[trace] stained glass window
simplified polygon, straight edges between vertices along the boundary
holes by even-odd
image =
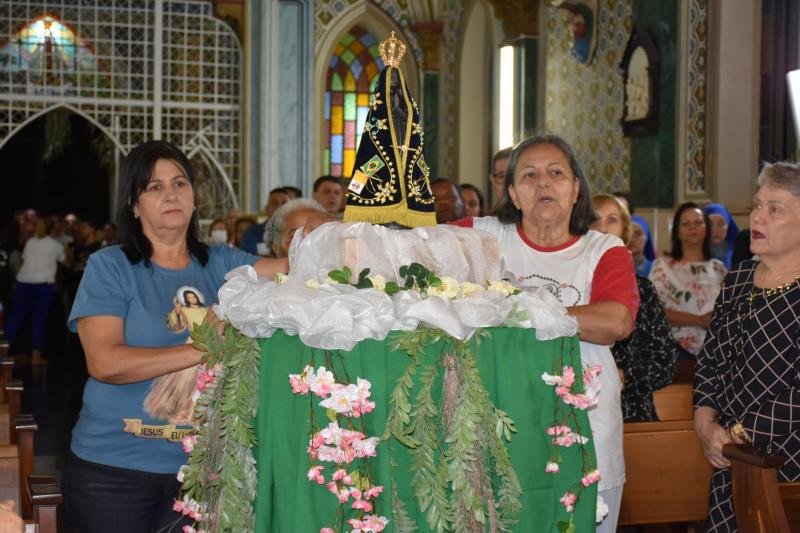
[[[351,177],[357,150],[369,107],[369,97],[373,90],[379,74],[384,66],[378,52],[379,41],[363,28],[356,25],[345,34],[335,48],[327,73],[324,107],[326,129],[324,161],[324,173],[347,178]]]
[[[75,81],[73,74],[93,71],[95,67],[95,55],[86,42],[71,28],[50,15],[44,15],[29,23],[13,34],[5,44],[0,46],[0,69],[9,72],[27,72],[31,81],[37,84],[62,85]]]

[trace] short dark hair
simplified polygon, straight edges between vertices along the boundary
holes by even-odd
[[[447,183],[455,187],[457,186],[455,182],[452,180],[448,178],[443,177],[439,177],[439,178],[434,179],[431,181],[431,185],[446,183]]]
[[[295,199],[304,197],[301,189],[297,187],[291,186],[284,186],[283,188],[287,193],[290,196],[294,195]]]
[[[513,147],[507,147],[497,151],[493,156],[492,161],[492,172],[494,171],[494,167],[497,161],[504,159],[509,159],[513,150]]]
[[[497,216],[500,222],[508,224],[512,223],[519,224],[522,219],[522,213],[513,203],[508,192],[509,187],[513,185],[515,172],[520,155],[535,146],[546,144],[552,145],[559,149],[565,156],[572,172],[579,183],[579,194],[572,211],[569,223],[569,232],[573,235],[583,235],[587,233],[591,224],[595,221],[597,217],[592,207],[592,193],[587,177],[573,149],[566,140],[556,134],[542,134],[529,137],[517,144],[513,149],[509,158],[509,163],[505,179],[503,199],[496,211]]]
[[[484,200],[483,196],[481,192],[477,187],[473,185],[468,183],[460,184],[461,190],[469,190],[473,191],[476,195],[478,199],[481,213],[483,212],[485,207]],[[462,196],[463,198],[463,193]]]
[[[460,188],[458,184],[454,181],[448,178],[441,177],[435,179],[430,182],[431,187],[438,184],[449,184],[452,188],[454,192],[455,196],[463,201],[463,196]]]
[[[323,175],[316,179],[313,185],[313,193],[316,193],[321,186],[326,182],[334,183],[340,186],[343,184],[342,179],[331,175]]]
[[[117,206],[117,224],[119,241],[128,260],[133,264],[143,261],[146,266],[150,266],[150,259],[153,253],[152,244],[142,231],[141,223],[134,215],[133,208],[136,204],[140,195],[147,187],[157,162],[162,159],[171,161],[179,166],[192,186],[195,186],[195,177],[190,162],[183,152],[171,143],[161,140],[151,140],[139,145],[130,151],[123,163],[121,173],[121,186]],[[196,210],[194,211],[188,225],[186,236],[186,241],[189,252],[204,266],[208,263],[208,247],[200,240]]]
[[[286,187],[281,186],[273,188],[269,191],[268,196],[273,194],[276,193],[288,194],[286,190]]]
[[[682,244],[679,238],[680,220],[683,213],[690,209],[698,209],[702,214],[706,227],[706,232],[703,244],[703,256],[706,261],[710,260],[712,257],[710,246],[711,236],[711,225],[709,217],[699,205],[693,202],[685,202],[679,205],[674,214],[671,233],[671,249],[668,254],[672,259],[679,260],[683,259],[683,255]]]

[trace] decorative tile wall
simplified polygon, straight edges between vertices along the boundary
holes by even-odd
[[[630,190],[630,142],[623,134],[620,121],[623,111],[623,83],[620,65],[626,44],[632,28],[632,0],[604,0],[599,3],[596,30],[598,34],[594,56],[589,64],[581,64],[571,55],[568,28],[557,8],[545,7],[548,47],[546,55],[545,123],[548,131],[562,135],[572,144],[589,177],[593,191]]]
[[[685,179],[685,192],[687,196],[707,194],[706,171],[706,88],[708,1],[704,0],[688,0],[688,41],[687,46],[688,56],[686,64],[686,86],[681,88],[685,93],[686,104],[685,130],[678,134],[685,136],[685,167],[679,170],[679,175]]]

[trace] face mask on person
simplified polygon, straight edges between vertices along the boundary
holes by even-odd
[[[226,229],[211,230],[211,239],[214,244],[223,244],[227,243],[228,237]]]

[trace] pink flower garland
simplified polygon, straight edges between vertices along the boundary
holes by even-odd
[[[600,387],[599,375],[602,371],[602,365],[588,366],[583,367],[583,379],[584,391],[580,393],[573,393],[572,389],[575,381],[575,372],[571,366],[564,366],[561,375],[544,373],[540,376],[546,384],[555,387],[555,394],[567,405],[578,409],[585,410],[597,404],[599,399]],[[580,435],[567,425],[555,423],[550,427],[546,428],[546,434],[551,437],[553,446],[569,447],[575,444],[583,445],[590,441],[587,437]],[[601,480],[600,471],[595,468],[588,472],[585,471],[576,492],[568,491],[559,499],[568,513],[572,513],[582,490]],[[560,458],[555,453],[546,464],[544,472],[556,474],[560,471]]]
[[[373,509],[373,501],[383,490],[383,486],[369,486],[361,491],[349,469],[354,459],[365,459],[376,456],[376,449],[379,441],[378,437],[366,437],[362,432],[341,428],[337,421],[332,421],[324,428],[314,434],[309,442],[307,449],[310,459],[337,464],[327,483],[324,473],[325,466],[312,464],[306,474],[309,481],[325,486],[338,500],[340,504],[348,504],[352,498],[351,508],[362,513],[370,513]],[[369,399],[371,385],[369,381],[357,377],[357,383],[345,385],[336,382],[332,372],[321,366],[316,370],[308,364],[301,374],[293,374],[288,377],[294,394],[306,395],[310,392],[323,399],[319,405],[342,416],[356,418],[373,410],[376,404]],[[383,531],[388,521],[386,517],[369,514],[360,517],[348,519],[348,524],[353,528],[350,533],[377,533]],[[319,533],[335,533],[334,529],[324,526]],[[360,483],[363,487],[363,477]]]
[[[173,510],[191,518],[197,522],[206,521],[209,517],[207,511],[207,503],[198,501],[184,495],[182,499],[175,499],[173,505]],[[205,391],[209,384],[215,381],[221,370],[221,365],[218,364],[211,368],[207,368],[203,363],[198,366],[198,373],[196,381],[196,388],[192,400],[197,401],[201,393]],[[188,455],[192,453],[197,442],[198,436],[196,432],[185,436],[181,440],[184,452]],[[188,525],[182,528],[183,533],[207,533],[206,530],[198,529]],[[181,483],[183,483],[187,465],[182,465],[179,470],[177,476],[177,480]]]

